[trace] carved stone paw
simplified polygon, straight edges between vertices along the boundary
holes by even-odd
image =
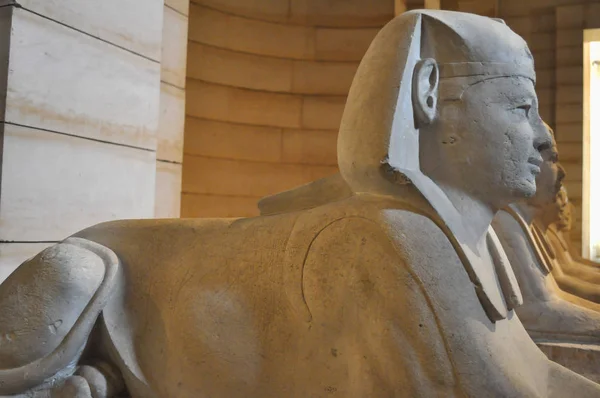
[[[115,396],[124,390],[124,383],[119,373],[112,367],[108,364],[103,362],[94,363],[94,366],[83,365],[78,368],[75,374],[84,378],[88,383],[92,398],[110,398]]]
[[[88,383],[84,377],[79,376],[75,375],[68,378],[61,386],[54,389],[53,390],[50,396],[52,398],[94,398],[91,392],[90,387]]]

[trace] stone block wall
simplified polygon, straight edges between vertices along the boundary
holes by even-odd
[[[258,213],[256,202],[261,197],[297,186],[336,172],[336,145],[337,133],[347,93],[359,62],[379,28],[394,16],[394,2],[390,0],[350,0],[342,2],[330,0],[257,0],[245,2],[230,0],[191,0],[190,13],[182,206],[182,217],[209,217],[252,216]]]

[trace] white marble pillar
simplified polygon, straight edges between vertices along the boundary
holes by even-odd
[[[148,218],[154,216],[157,142],[161,70],[160,66],[163,11],[163,0],[112,0],[94,1],[68,0],[30,0],[0,1],[0,81],[7,91],[0,105],[2,113],[2,166],[0,200],[0,280],[21,262],[44,247],[88,226],[104,221],[123,218]]]
[[[180,216],[182,164],[183,156],[183,139],[185,116],[185,93],[189,0],[166,0],[164,7],[164,18],[162,40],[161,82],[160,108],[157,148],[155,214],[156,218],[175,218]]]

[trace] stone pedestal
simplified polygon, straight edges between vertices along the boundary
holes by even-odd
[[[546,354],[549,359],[566,367],[576,372],[597,383],[600,383],[600,345],[592,344],[570,343],[546,342],[537,342],[538,347]]]

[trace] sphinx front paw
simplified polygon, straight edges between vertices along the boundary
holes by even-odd
[[[53,389],[50,395],[50,398],[96,398],[92,394],[90,386],[87,380],[81,376],[75,375],[66,379],[61,385],[54,388]]]
[[[92,398],[109,398],[117,396],[124,391],[125,387],[123,379],[117,369],[104,362],[98,362],[93,364],[95,366],[84,365],[80,366],[75,373],[75,375],[84,378],[88,384]]]

